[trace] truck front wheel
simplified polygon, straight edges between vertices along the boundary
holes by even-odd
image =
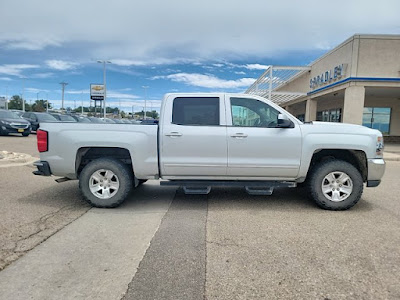
[[[312,198],[320,208],[331,210],[345,210],[354,206],[359,200],[363,191],[363,182],[361,174],[354,166],[347,162],[340,160],[331,160],[320,164],[314,168],[309,181],[310,193]]]
[[[113,208],[118,206],[125,200],[132,188],[132,179],[133,175],[129,168],[121,162],[115,159],[109,158],[101,158],[92,161],[84,167],[79,178],[79,185],[82,193],[86,201],[93,206],[101,208]]]

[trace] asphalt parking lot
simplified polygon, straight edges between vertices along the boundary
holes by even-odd
[[[136,190],[120,208],[107,210],[90,208],[81,198],[77,182],[56,183],[53,178],[36,177],[31,174],[33,167],[29,165],[0,168],[0,273],[0,299],[400,299],[400,180],[400,161],[389,161],[382,184],[377,188],[365,190],[361,201],[351,211],[335,212],[321,210],[308,200],[303,189],[279,189],[271,196],[250,196],[240,189],[215,188],[208,196],[187,196],[180,189],[159,186],[155,181],[148,182]],[[36,156],[35,135],[28,137],[0,137],[0,150],[21,152]]]

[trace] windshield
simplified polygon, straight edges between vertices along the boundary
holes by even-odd
[[[62,121],[69,121],[76,122],[76,121],[73,117],[66,115],[60,115],[61,122]]]
[[[102,120],[94,117],[89,119],[94,123],[104,123],[106,122]]]
[[[44,122],[58,122],[58,120],[52,116],[48,114],[37,114],[37,117],[39,121]]]
[[[18,119],[21,119],[17,114],[11,111],[0,111],[0,118]]]
[[[91,121],[87,118],[83,117],[79,117],[78,120],[78,122],[85,123],[91,123]]]

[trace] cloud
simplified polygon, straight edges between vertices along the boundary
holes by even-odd
[[[35,93],[45,92],[45,93],[50,91],[45,89],[40,89],[28,87],[28,88],[23,89],[25,90],[25,92],[29,93],[33,93],[37,94]]]
[[[55,70],[69,70],[74,69],[77,65],[77,63],[67,61],[59,60],[47,60],[45,62],[48,67]]]
[[[155,1],[97,0],[95,7],[91,1],[70,0],[61,10],[59,6],[44,0],[29,1],[1,0],[0,11],[4,12],[0,19],[0,28],[7,28],[0,32],[0,47],[4,49],[22,49],[36,51],[50,47],[63,57],[70,57],[89,60],[93,58],[110,58],[117,64],[123,66],[136,66],[170,64],[187,61],[226,60],[240,60],[248,57],[257,58],[269,58],[289,52],[331,48],[357,32],[398,34],[400,29],[398,15],[400,4],[399,0],[382,0],[378,2],[356,0],[352,1],[338,0],[328,9],[317,0],[289,1],[290,10],[287,1],[277,1],[253,0],[250,5],[245,0],[232,5],[232,0],[223,0],[183,1],[179,0]],[[109,16],[99,22],[93,21],[95,16]]]
[[[13,76],[24,77],[22,74],[23,71],[29,69],[39,68],[39,66],[38,65],[28,64],[6,64],[4,65],[0,65],[0,74],[10,75]]]
[[[246,69],[253,70],[265,70],[269,67],[268,65],[254,64],[247,64],[244,66]]]
[[[0,80],[7,81],[12,81],[12,79],[8,77],[0,77]]]
[[[114,59],[110,60],[112,64],[114,64],[118,66],[130,67],[131,66],[139,66],[160,65],[164,65],[185,64],[193,64],[198,63],[198,59],[188,59],[179,57],[175,58],[152,57],[144,60],[117,59]]]
[[[65,92],[67,94],[89,94],[90,92],[90,90],[89,89],[79,90],[70,90],[66,89]]]
[[[238,75],[245,75],[246,73],[242,71],[235,71],[234,73]]]
[[[18,40],[5,38],[1,39],[0,37],[0,44],[3,44],[3,47],[10,50],[41,50],[49,46],[60,46],[60,42],[59,41],[43,38],[45,39],[37,39],[30,37],[26,37],[26,38]]]
[[[121,93],[116,91],[111,90],[107,91],[107,100],[108,98],[125,99],[136,99],[141,98],[138,96],[133,94],[123,93]]]
[[[43,79],[50,78],[54,76],[54,73],[49,72],[46,72],[42,73],[38,73],[29,75],[30,78],[36,78]]]
[[[176,82],[181,82],[190,85],[199,87],[210,88],[223,88],[230,89],[246,87],[250,86],[257,79],[253,78],[243,78],[235,80],[227,80],[221,79],[212,75],[207,75],[195,73],[179,73],[175,74],[171,74],[166,76],[156,76],[152,78],[153,80],[160,79],[169,79]]]

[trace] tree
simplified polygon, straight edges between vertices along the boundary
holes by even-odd
[[[42,112],[46,111],[47,107],[47,100],[43,100],[43,99],[41,100],[36,100],[34,104],[32,106],[32,110],[36,112]],[[51,103],[48,103],[48,108],[51,109],[52,107]]]
[[[159,115],[157,111],[153,110],[151,112],[147,112],[146,115],[149,116],[154,119],[158,119],[158,117]]]
[[[159,115],[157,111],[154,110],[150,112],[148,111],[146,111],[146,116],[149,118],[158,119]],[[145,117],[144,116],[144,112],[143,110],[140,112],[135,112],[135,115],[139,116],[141,118]]]
[[[9,103],[8,104],[8,108],[11,109],[22,110],[23,108],[23,102],[22,98],[18,95],[13,95],[15,96],[12,96]],[[25,101],[25,111],[31,111],[31,108],[29,104]]]

